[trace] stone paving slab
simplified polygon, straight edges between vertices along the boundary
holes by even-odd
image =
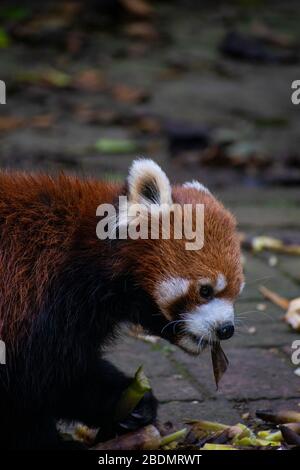
[[[265,231],[274,227],[296,228],[300,228],[299,207],[291,207],[289,206],[285,208],[279,207],[270,207],[266,209],[265,207],[237,207],[233,209],[233,212],[236,217],[241,228],[263,228]]]
[[[207,392],[207,389],[211,397],[219,394],[230,400],[235,400],[239,401],[248,400],[283,398],[295,397],[300,396],[300,379],[294,374],[289,362],[279,351],[274,349],[250,348],[239,348],[231,349],[223,347],[229,359],[230,365],[220,384],[218,392],[215,392],[215,386],[212,374],[210,362],[205,354],[193,361],[179,351],[175,353],[177,360],[183,363],[188,370],[196,379],[199,383],[200,388],[203,383]]]
[[[261,324],[254,326],[250,326],[249,329],[245,329],[241,331],[237,331],[234,338],[233,337],[229,345],[235,347],[250,348],[257,347],[261,348],[284,347],[290,347],[290,344],[296,339],[300,339],[298,334],[288,330],[287,326],[284,333],[279,325],[273,323],[269,325],[267,324]],[[253,333],[253,328],[255,330]]]
[[[244,267],[246,282],[245,288],[240,298],[245,300],[254,299],[263,300],[263,298],[259,291],[259,286],[264,285],[282,296],[292,298],[300,295],[300,288],[298,284],[291,279],[290,279],[285,275],[275,266],[273,267],[267,264],[266,260],[260,258],[244,252]],[[300,259],[298,256],[297,260],[300,264]]]
[[[174,374],[169,377],[151,377],[151,385],[153,389],[157,398],[160,402],[181,401],[195,401],[199,402],[204,400],[204,396],[199,389],[192,384],[186,377],[180,374]]]
[[[284,311],[266,300],[260,303],[254,302],[239,302],[236,307],[236,332],[234,336],[230,341],[230,347],[280,347],[289,347],[293,341],[299,337],[296,332],[291,329],[282,319]],[[262,311],[257,309],[262,307],[266,309]]]
[[[300,356],[299,352],[300,350],[298,348],[300,344],[300,335],[298,332],[294,332],[293,339],[293,341],[288,345],[281,347],[280,349],[282,352],[287,358],[290,364],[293,368],[294,370],[300,366],[299,362],[298,364],[293,363],[292,358],[293,354],[295,354],[298,363]]]
[[[172,401],[168,403],[160,405],[158,415],[160,421],[163,422],[171,421],[175,426],[182,427],[184,426],[186,420],[196,419],[209,420],[217,420],[229,424],[235,424],[241,420],[238,412],[232,407],[230,403],[225,400],[219,399],[221,400],[207,400],[201,403],[196,401],[188,402]]]
[[[280,255],[276,258],[278,258],[278,263],[277,268],[285,275],[291,277],[297,284],[298,282],[298,288],[299,290],[298,295],[300,298],[300,256],[288,256]]]
[[[250,412],[251,416],[255,417],[256,410],[264,410],[271,409],[275,410],[288,409],[294,410],[300,412],[300,396],[299,399],[280,399],[282,398],[271,400],[266,400],[246,401],[243,403],[241,403],[236,407],[237,411],[241,413],[241,416],[245,412]]]
[[[180,373],[169,360],[167,356],[161,350],[157,350],[154,345],[148,344],[140,340],[128,337],[124,334],[121,339],[111,348],[106,357],[119,368],[129,375],[133,375],[139,366],[143,365],[146,375],[150,377],[167,377]]]
[[[294,374],[289,362],[278,351],[273,349],[266,350],[255,348],[257,349],[235,349],[227,352],[231,360],[231,368],[224,377],[222,384],[222,390],[225,396],[229,399],[241,400],[245,398],[252,400],[260,398],[267,398],[271,399],[278,398],[287,398],[300,396],[300,379]]]
[[[268,209],[270,207],[278,207],[284,210],[288,206],[299,207],[300,197],[299,189],[291,187],[278,187],[274,188],[270,187],[243,187],[243,191],[232,191],[232,188],[228,187],[228,188],[217,189],[214,194],[227,206],[233,208],[240,206],[245,208],[249,207],[258,206]]]

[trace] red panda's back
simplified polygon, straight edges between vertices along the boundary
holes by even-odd
[[[83,221],[95,217],[96,207],[103,202],[112,202],[116,194],[116,186],[102,183],[91,180],[81,180],[75,177],[61,175],[55,178],[45,175],[31,175],[20,173],[0,173],[0,329],[0,337],[4,340],[13,339],[26,329],[26,325],[38,311],[43,301],[47,288],[67,259],[75,235]]]

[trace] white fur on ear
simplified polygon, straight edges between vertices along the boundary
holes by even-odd
[[[209,194],[211,194],[211,193],[208,188],[199,182],[195,180],[192,180],[194,181],[184,183],[183,186],[184,188],[188,188],[195,189],[202,192]]]
[[[172,192],[170,183],[168,178],[161,168],[151,159],[140,159],[134,161],[130,169],[128,178],[129,198],[130,202],[134,203],[147,204],[151,203],[160,205],[163,204],[172,204]]]

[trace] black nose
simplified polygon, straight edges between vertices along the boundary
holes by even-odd
[[[217,328],[216,332],[217,336],[220,340],[224,340],[228,339],[232,337],[234,333],[234,325],[230,322],[228,322],[221,325],[221,326]]]

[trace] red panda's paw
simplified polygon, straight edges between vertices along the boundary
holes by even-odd
[[[116,430],[118,434],[124,433],[136,430],[149,424],[155,423],[157,415],[158,404],[157,400],[151,391],[146,393],[142,399],[136,407],[128,417],[117,425],[117,429]]]

